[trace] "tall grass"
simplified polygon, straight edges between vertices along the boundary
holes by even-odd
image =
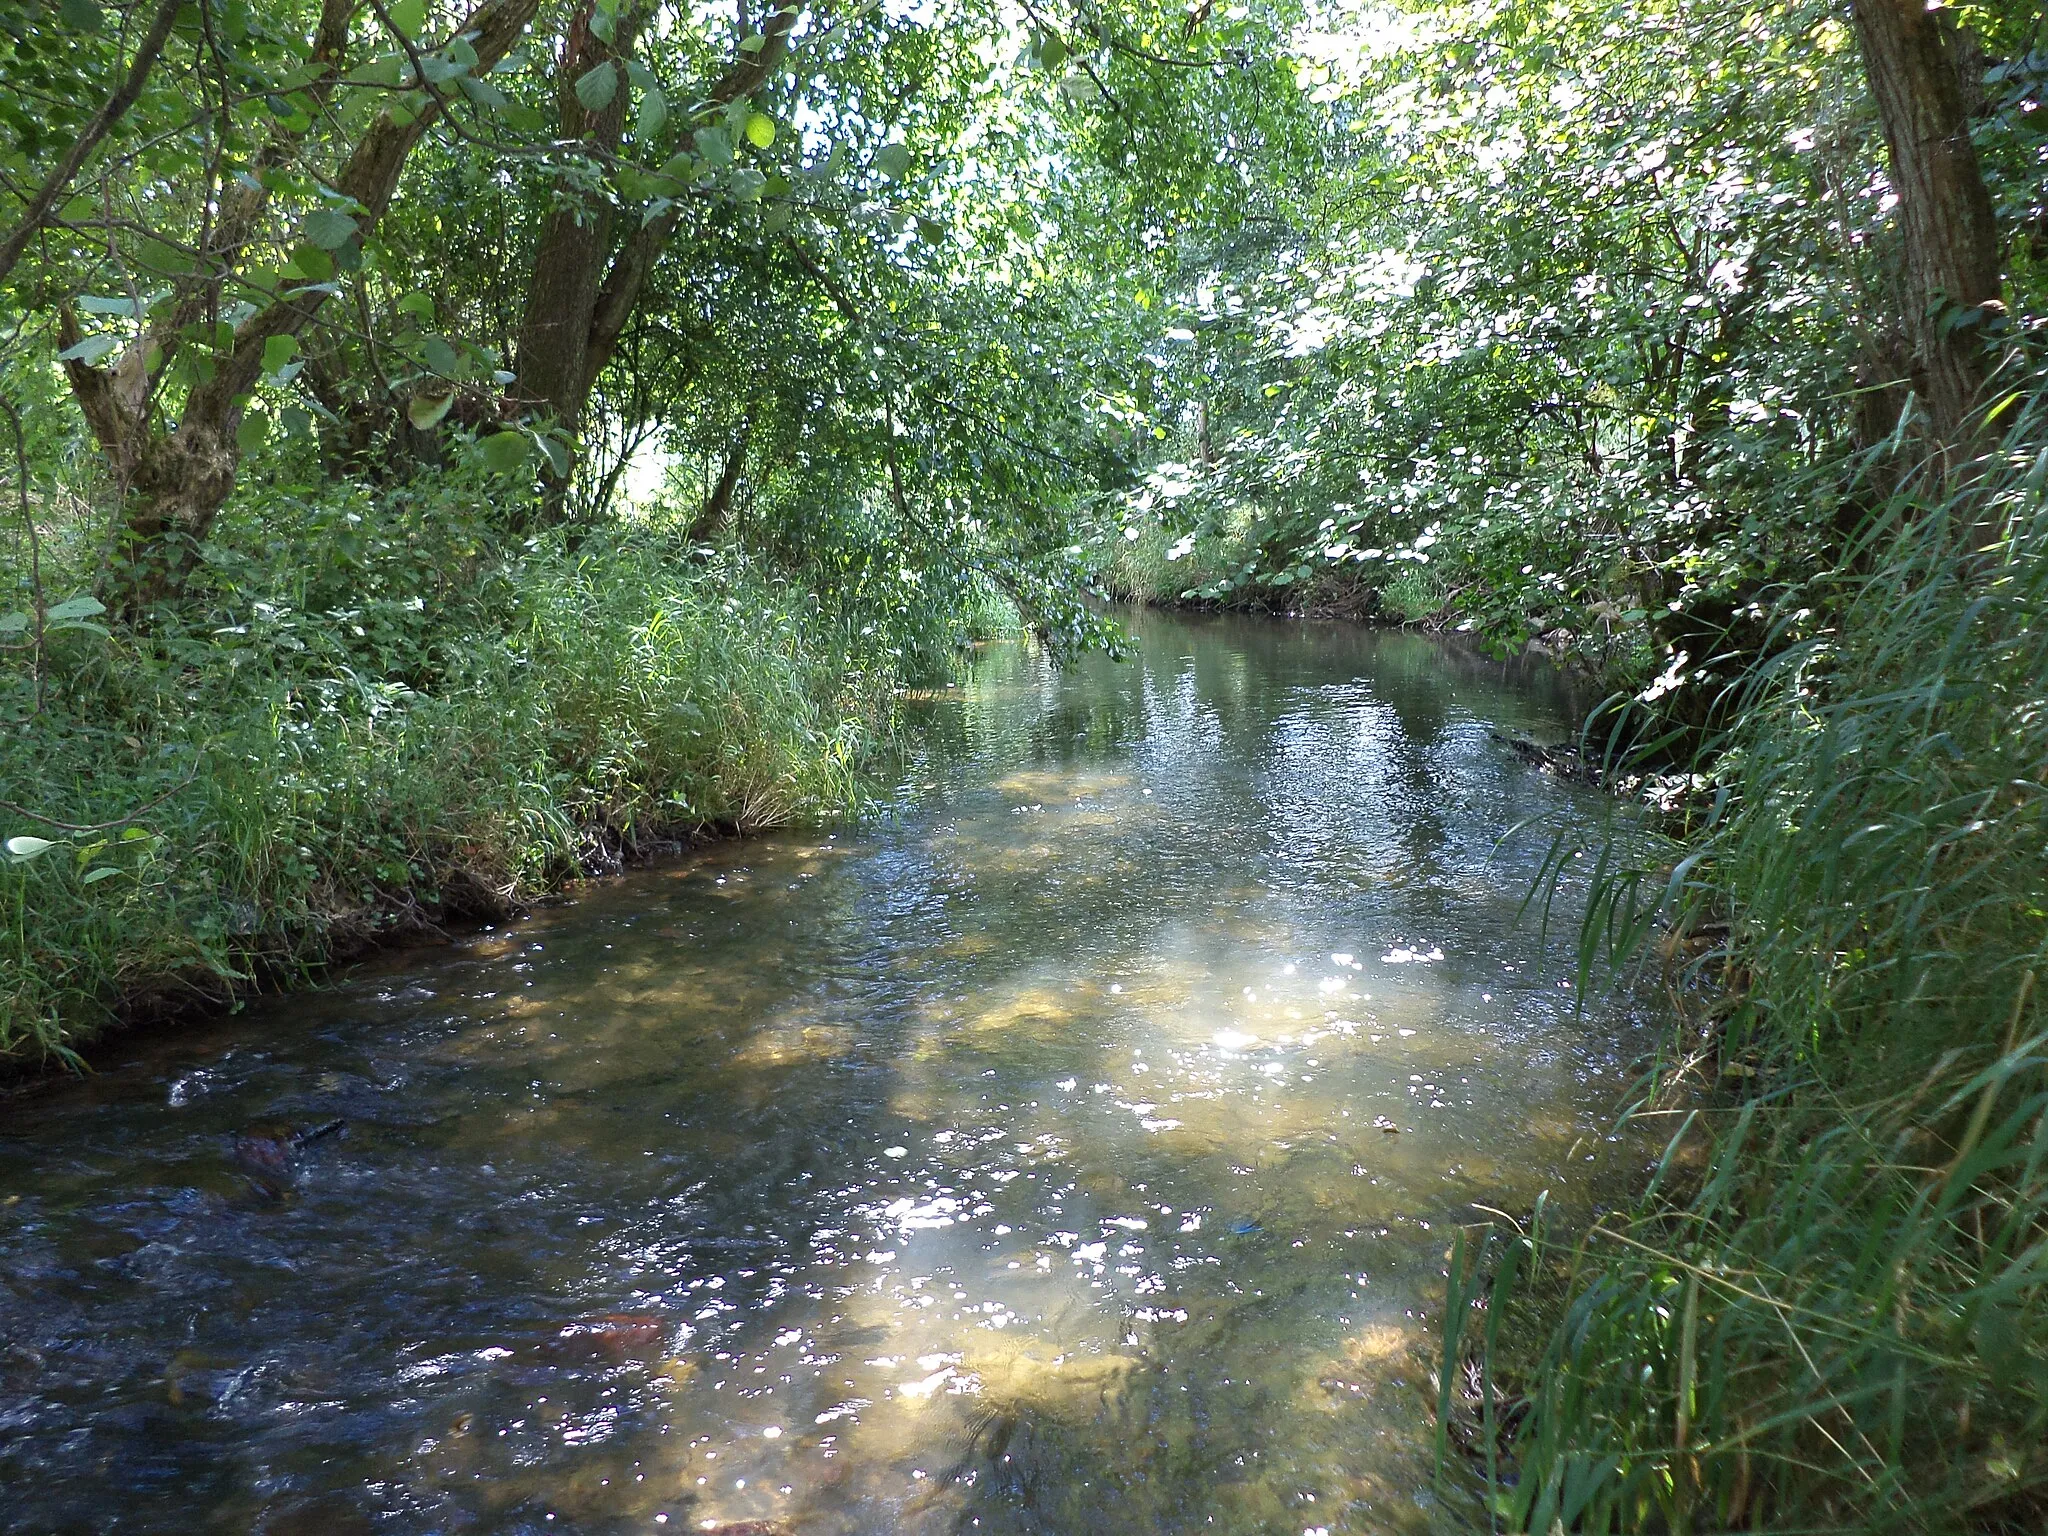
[[[1714,770],[1727,798],[1697,837],[1650,867],[1609,875],[1592,921],[1607,936],[1641,940],[1630,905],[1671,918],[1667,952],[1687,952],[1720,999],[1699,1056],[1714,1070],[1636,1208],[1600,1223],[1513,1304],[1550,1325],[1539,1358],[1521,1351],[1527,1409],[1509,1451],[1517,1476],[1494,1490],[1497,1517],[1525,1531],[2048,1531],[2048,960],[2048,461],[2039,399],[2025,406],[1985,479],[1955,493],[1918,479],[1896,490],[1839,570],[1807,590],[1769,659],[1752,668]]]
[[[905,647],[866,616],[835,612],[806,586],[735,554],[708,561],[657,526],[599,526],[572,553],[554,540],[495,550],[474,526],[480,510],[443,486],[424,510],[350,493],[346,518],[326,504],[305,511],[320,527],[213,554],[208,589],[184,622],[137,635],[82,628],[51,636],[34,676],[19,654],[4,678],[11,722],[0,742],[0,831],[14,851],[0,866],[0,1064],[68,1056],[122,1014],[232,996],[267,972],[309,965],[392,926],[502,910],[564,878],[609,867],[633,844],[712,824],[744,828],[830,814],[858,801],[863,760],[887,744]],[[376,536],[329,575],[265,551],[331,548],[330,525]],[[283,513],[274,497],[245,528],[267,540]]]

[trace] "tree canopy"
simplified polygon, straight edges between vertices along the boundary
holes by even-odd
[[[903,4],[680,7],[648,1],[51,3],[11,9],[0,33],[10,384],[44,440],[95,448],[94,495],[110,510],[98,595],[133,620],[184,588],[229,497],[305,471],[388,482],[472,455],[503,480],[501,516],[513,530],[612,517],[628,459],[697,465],[704,538],[746,509],[758,536],[793,549],[860,535],[922,569],[994,576],[1052,634],[1096,633],[1074,598],[1090,576],[1186,599],[1443,611],[1496,642],[1699,659],[1693,611],[1718,630],[1839,540],[1841,517],[1810,476],[1891,437],[1910,403],[1944,440],[1983,399],[1986,342],[2023,351],[2034,255],[2040,184],[2032,21],[1987,7],[1918,31],[1935,73],[1883,69],[1888,6],[1634,4]],[[1948,186],[1886,160],[1897,123],[1919,110],[1963,115],[1972,157]]]

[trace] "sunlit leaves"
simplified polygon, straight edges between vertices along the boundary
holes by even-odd
[[[407,418],[413,428],[422,432],[431,430],[445,418],[454,404],[455,396],[453,390],[440,395],[422,395],[414,397],[407,405]]]

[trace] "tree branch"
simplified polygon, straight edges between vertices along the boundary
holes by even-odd
[[[600,287],[586,354],[587,373],[593,380],[610,359],[632,313],[645,282],[681,219],[680,207],[673,207],[634,231],[612,261]],[[802,14],[804,0],[787,0],[780,8],[770,12],[759,36],[764,40],[759,48],[743,54],[713,86],[698,110],[728,105],[755,91],[775,73],[787,53],[790,36]]]
[[[0,244],[0,280],[4,280],[16,265],[29,242],[92,151],[140,95],[184,0],[161,0],[123,80],[95,114],[32,199],[22,222]]]

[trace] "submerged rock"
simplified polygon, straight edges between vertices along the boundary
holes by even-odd
[[[556,1334],[540,1346],[542,1355],[554,1359],[581,1359],[604,1358],[621,1362],[636,1353],[654,1348],[662,1342],[667,1326],[665,1318],[655,1314],[615,1313],[579,1319],[562,1325]]]
[[[287,1174],[293,1160],[307,1144],[345,1130],[347,1121],[337,1119],[313,1128],[303,1129],[286,1126],[273,1126],[248,1129],[236,1137],[233,1152],[236,1161],[259,1172],[274,1174]]]

